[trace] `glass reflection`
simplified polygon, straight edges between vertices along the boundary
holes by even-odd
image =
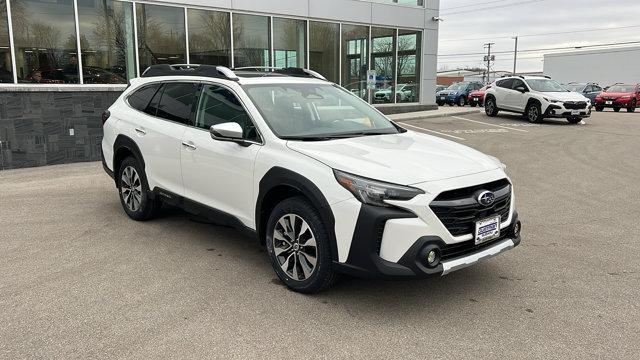
[[[305,59],[306,49],[305,45],[306,39],[306,21],[301,20],[278,18],[273,18],[274,58],[274,66],[283,68],[288,67],[305,67]]]
[[[249,15],[243,14],[233,14],[234,61],[234,67],[263,66],[270,66],[269,33],[269,18],[264,16]]]
[[[339,24],[335,23],[326,23],[311,21],[309,23],[309,35],[310,41],[309,61],[311,69],[318,72],[324,76],[330,81],[339,83]]]
[[[0,0],[0,83],[12,83],[13,81],[10,46],[9,37],[7,11],[6,3],[4,1]]]
[[[345,88],[360,97],[366,100],[368,96],[366,80],[366,74],[368,66],[368,41],[369,29],[367,26],[347,25],[342,25],[342,83]]]
[[[137,24],[139,67],[141,75],[149,65],[162,63],[167,64],[178,64],[185,63],[185,41],[184,8],[144,4],[136,4],[137,20]]]
[[[396,99],[403,97],[405,93],[396,89],[394,80],[395,66],[395,29],[381,28],[372,27],[371,32],[372,36],[371,65],[372,70],[376,70],[376,83],[373,92],[372,101],[375,103],[391,103],[395,102],[394,95]]]
[[[397,67],[398,75],[398,88],[404,95],[397,102],[418,102],[420,98],[420,76],[421,32],[413,30],[399,30],[397,43],[398,49],[398,63]]]
[[[189,49],[189,54],[190,62],[194,64],[204,64],[230,66],[230,17],[229,13],[221,12],[192,9],[188,9]]]

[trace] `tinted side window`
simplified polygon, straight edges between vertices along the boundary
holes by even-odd
[[[499,87],[511,89],[511,86],[513,82],[513,79],[504,79],[506,80],[501,80],[496,83],[497,86]]]
[[[257,132],[250,118],[240,102],[232,92],[224,87],[213,85],[205,85],[202,92],[198,107],[195,124],[197,127],[209,130],[211,126],[218,124],[229,122],[236,122],[242,127],[244,139],[257,140]]]
[[[157,111],[157,116],[169,120],[187,124],[190,119],[194,104],[196,103],[197,97],[198,84],[192,83],[166,83],[163,88],[163,91]]]
[[[160,84],[151,84],[142,87],[131,94],[128,98],[128,103],[134,108],[140,111],[145,111],[152,98],[153,98],[160,86]]]
[[[518,87],[524,87],[526,90],[527,88],[525,84],[522,80],[516,79],[512,79],[512,84],[511,88],[515,90]]]

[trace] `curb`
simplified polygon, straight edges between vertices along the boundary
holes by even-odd
[[[468,110],[462,110],[453,112],[439,113],[428,114],[428,112],[398,114],[395,115],[406,115],[404,116],[387,116],[394,121],[402,122],[403,121],[416,120],[432,118],[437,118],[454,116],[478,113],[482,111],[477,109],[472,110]],[[437,112],[436,110],[432,112]]]

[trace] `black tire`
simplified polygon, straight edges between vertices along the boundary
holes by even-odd
[[[570,117],[572,118],[567,118],[568,122],[571,124],[576,124],[580,122],[581,122],[582,119],[579,117]]]
[[[475,107],[478,105],[474,102],[471,102],[470,105],[471,107]]]
[[[602,112],[604,109],[604,107],[600,106],[595,106],[595,110],[598,112]]]
[[[116,175],[117,186],[122,207],[127,215],[132,219],[138,221],[144,221],[149,220],[156,216],[162,204],[158,199],[152,199],[149,195],[150,191],[144,170],[137,159],[133,157],[128,157],[121,162]],[[135,172],[135,177],[130,176],[132,168]],[[126,178],[131,179],[138,179],[133,181],[125,181]]]
[[[620,108],[616,107],[614,107],[613,110],[615,112],[619,112],[620,110]]]
[[[437,102],[437,105],[440,106],[444,106],[445,103],[443,102]]]
[[[456,105],[458,105],[460,107],[464,107],[466,104],[466,98],[464,96],[460,96],[458,101]]]
[[[291,290],[302,293],[313,293],[321,291],[332,285],[337,279],[339,274],[333,270],[330,239],[319,212],[309,201],[302,197],[293,197],[284,200],[275,206],[268,220],[266,230],[266,249],[274,270],[281,281]],[[292,230],[292,237],[282,223],[291,225],[290,215],[294,215]],[[309,274],[304,273],[313,263],[307,259],[313,259],[309,255],[316,254],[315,263]],[[299,234],[295,234],[303,227],[301,220],[306,222],[311,232],[304,231]],[[307,246],[311,237],[315,238],[315,251],[311,251],[311,245]],[[281,237],[288,241],[279,240],[275,233],[278,229]],[[282,249],[288,246],[287,241],[291,244],[288,251]],[[276,257],[276,245],[281,253]],[[293,266],[290,265],[293,259]],[[279,230],[284,228],[284,232]],[[307,237],[303,242],[303,237]]]
[[[636,108],[636,102],[634,99],[632,103],[630,103],[630,104],[627,108],[627,112],[631,113],[635,112]]]
[[[541,111],[541,107],[539,103],[535,102],[533,102],[529,104],[525,110],[525,116],[529,122],[533,123],[537,123],[541,121],[542,121],[543,117],[544,117]]]
[[[485,100],[485,111],[486,115],[490,117],[494,117],[498,115],[499,110],[498,109],[494,98],[492,97],[491,97]]]

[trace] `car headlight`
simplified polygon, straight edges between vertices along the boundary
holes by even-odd
[[[486,155],[502,168],[502,170],[506,170],[506,166],[505,164],[501,162],[501,160],[496,157],[490,155]]]
[[[552,103],[560,103],[563,101],[559,100],[546,98],[543,99],[546,101]]]
[[[424,191],[416,188],[383,182],[365,178],[337,170],[334,170],[334,174],[339,184],[352,193],[362,203],[379,206],[391,206],[383,201],[385,200],[409,200],[420,194],[424,194]]]

